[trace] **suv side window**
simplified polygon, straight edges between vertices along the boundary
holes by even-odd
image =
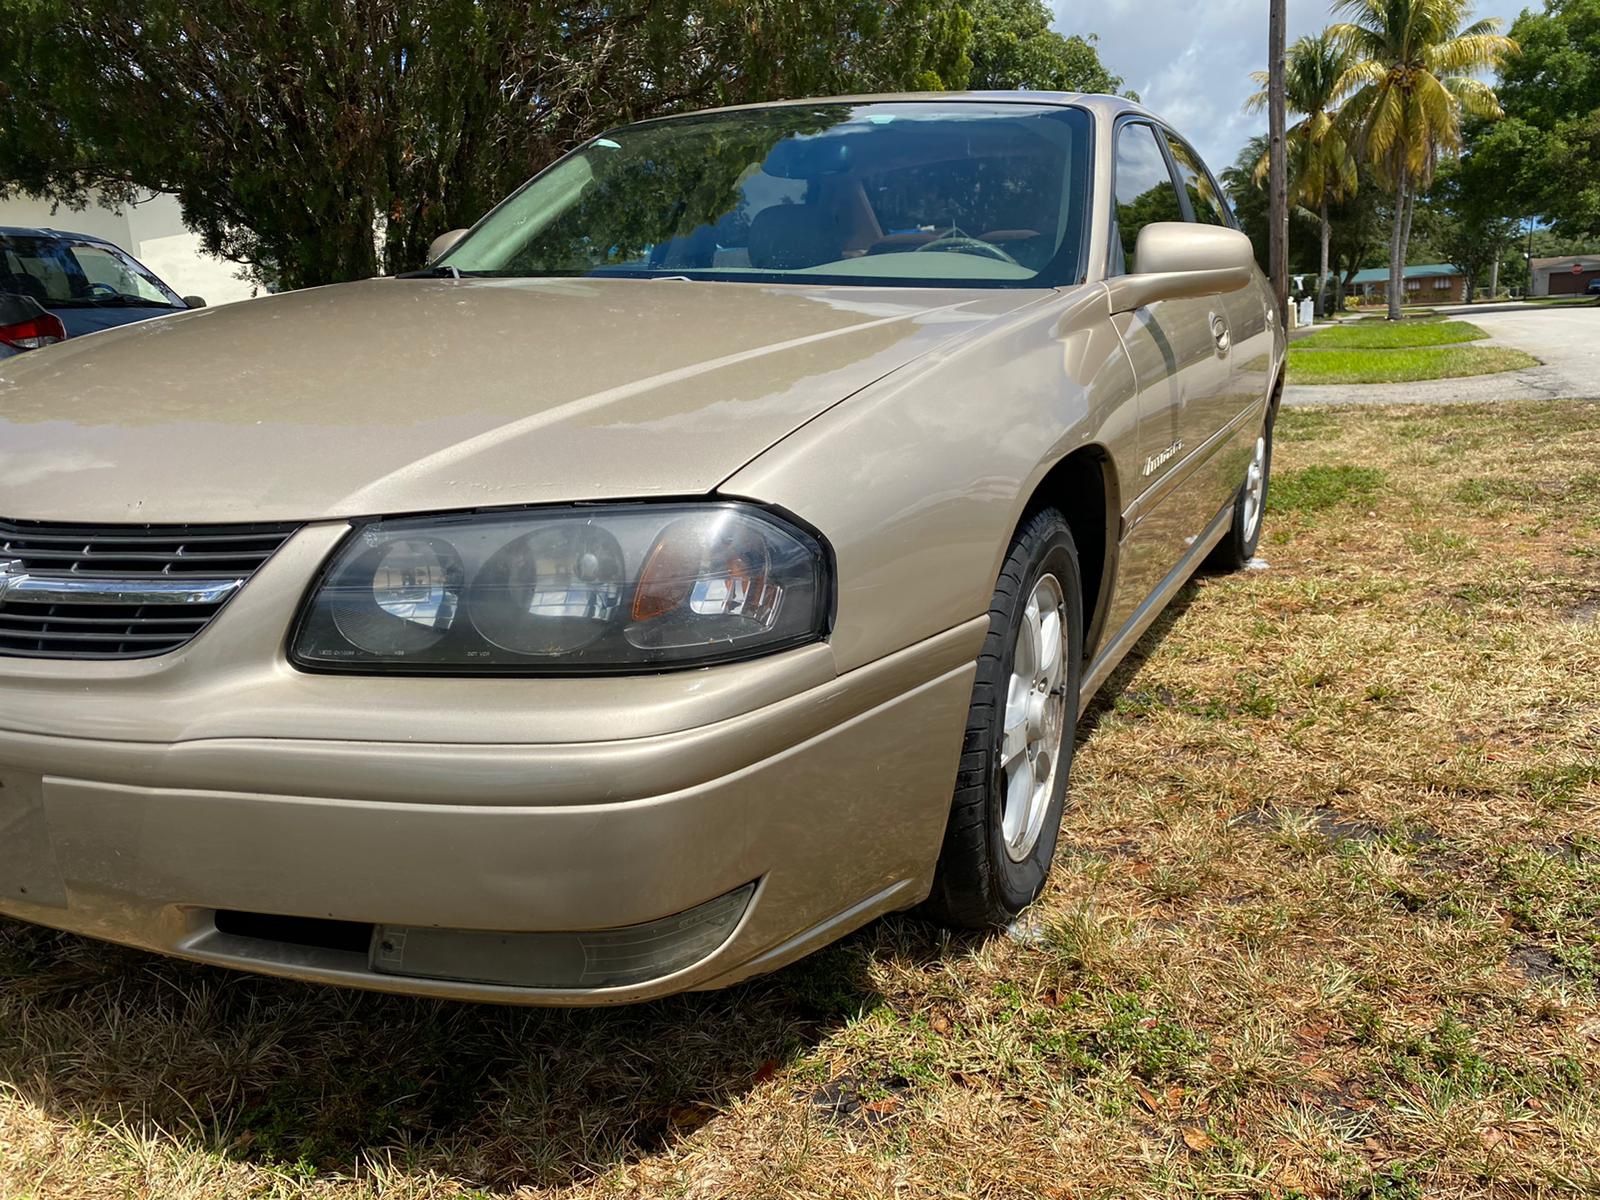
[[[1223,226],[1231,225],[1225,202],[1209,172],[1193,150],[1168,132],[1165,137],[1178,173],[1180,181],[1187,195],[1194,220],[1201,223]]]
[[[1117,237],[1113,239],[1111,274],[1135,272],[1135,249],[1139,232],[1151,222],[1180,221],[1184,219],[1181,205],[1168,165],[1165,153],[1152,126],[1141,122],[1124,124],[1118,131],[1115,170],[1115,222]]]

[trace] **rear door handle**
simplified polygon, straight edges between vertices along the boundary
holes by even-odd
[[[1210,313],[1210,322],[1218,356],[1225,356],[1231,348],[1231,334],[1227,322],[1220,314]]]

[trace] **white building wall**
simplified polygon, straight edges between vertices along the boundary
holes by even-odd
[[[150,199],[117,211],[94,203],[82,210],[52,207],[49,202],[30,198],[0,199],[0,225],[46,227],[101,237],[125,249],[182,296],[197,295],[214,305],[249,298],[260,293],[258,286],[238,278],[239,266],[203,252],[199,237],[183,225],[177,198],[168,194],[155,194]]]

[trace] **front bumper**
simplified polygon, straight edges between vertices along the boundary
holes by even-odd
[[[945,824],[984,617],[848,674],[833,676],[826,645],[737,666],[631,680],[383,680],[299,676],[280,660],[281,630],[262,633],[259,619],[299,575],[295,555],[318,557],[339,532],[317,527],[296,536],[193,644],[158,661],[68,664],[6,660],[0,667],[0,914],[198,960],[309,980],[455,998],[531,1003],[612,1003],[725,984],[783,964],[884,912],[925,897]],[[517,933],[616,930],[681,914],[755,883],[726,941],[688,966],[627,986],[560,987],[396,974],[377,949],[240,932],[218,912],[415,929]]]

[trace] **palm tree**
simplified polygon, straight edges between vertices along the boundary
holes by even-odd
[[[1284,76],[1287,108],[1302,117],[1286,134],[1291,201],[1316,209],[1321,223],[1320,272],[1315,297],[1315,315],[1324,316],[1324,292],[1330,264],[1331,226],[1328,213],[1329,204],[1353,193],[1357,185],[1357,163],[1346,132],[1338,119],[1339,86],[1354,62],[1344,45],[1328,31],[1298,39],[1287,53]],[[1247,110],[1259,111],[1268,105],[1268,72],[1254,72],[1252,78],[1264,89],[1247,100]],[[1258,185],[1270,168],[1265,154],[1254,169]]]
[[[1415,194],[1428,186],[1439,157],[1460,151],[1462,113],[1496,118],[1502,113],[1493,89],[1475,76],[1496,67],[1519,47],[1499,32],[1502,22],[1495,17],[1467,24],[1471,11],[1468,0],[1335,0],[1334,11],[1352,19],[1331,27],[1328,32],[1354,59],[1339,82],[1338,93],[1350,95],[1343,109],[1361,153],[1395,196],[1395,217],[1390,246],[1389,319],[1400,319],[1404,272]]]

